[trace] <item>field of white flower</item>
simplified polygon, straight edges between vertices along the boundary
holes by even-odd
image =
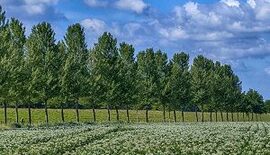
[[[182,154],[264,154],[270,154],[270,123],[265,123],[259,122],[255,123],[238,123],[201,123],[157,124],[106,125],[88,125],[64,127],[56,127],[44,129],[28,129],[6,130],[0,131],[0,154],[64,154],[68,155],[77,154],[87,154],[91,155],[110,154]]]

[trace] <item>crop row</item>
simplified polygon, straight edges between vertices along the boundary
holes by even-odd
[[[21,130],[9,130],[0,132],[0,154],[64,154],[68,155],[85,154],[172,154],[270,154],[270,135],[269,131],[270,127],[270,123],[192,123],[168,124],[143,124],[121,125],[86,125],[80,126],[59,128],[37,129],[29,130],[25,129]]]

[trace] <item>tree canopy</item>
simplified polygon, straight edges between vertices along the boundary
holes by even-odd
[[[51,25],[46,22],[39,23],[33,27],[28,37],[25,36],[25,28],[19,20],[13,18],[9,20],[5,18],[5,13],[0,6],[0,102],[3,103],[6,113],[6,107],[15,103],[17,108],[19,102],[22,106],[45,108],[47,124],[49,120],[47,108],[50,107],[62,108],[62,119],[64,122],[64,116],[63,111],[64,107],[69,108],[76,108],[77,120],[79,122],[79,113],[78,109],[82,107],[95,109],[96,108],[107,108],[110,121],[110,109],[115,108],[117,115],[117,119],[119,119],[118,109],[126,109],[128,121],[129,117],[128,109],[142,109],[146,110],[146,119],[148,122],[148,110],[153,109],[163,109],[164,119],[166,110],[182,111],[182,120],[184,121],[184,111],[196,111],[196,117],[198,110],[202,112],[202,121],[204,121],[204,111],[211,112],[211,120],[212,118],[212,112],[226,112],[228,117],[228,112],[239,112],[260,114],[269,110],[269,101],[264,102],[263,97],[256,90],[252,89],[246,92],[242,92],[242,84],[240,79],[234,72],[230,65],[215,61],[201,55],[195,57],[190,65],[190,55],[184,52],[177,52],[169,59],[166,52],[152,48],[148,48],[141,51],[136,51],[133,45],[123,42],[118,44],[117,40],[110,32],[104,32],[98,39],[92,48],[88,48],[83,27],[77,23],[69,26],[63,39],[56,42],[55,33]]]

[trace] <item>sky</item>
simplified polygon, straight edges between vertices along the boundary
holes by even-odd
[[[79,23],[84,27],[89,49],[96,43],[99,36],[105,31],[112,33],[117,39],[119,43],[124,41],[134,45],[136,52],[149,48],[159,49],[167,53],[170,59],[174,53],[183,51],[189,54],[192,59],[200,54],[214,60],[231,65],[234,71],[240,78],[242,82],[243,91],[247,91],[250,88],[255,89],[262,94],[265,99],[270,99],[270,0],[189,0],[0,0],[0,4],[6,12],[7,17],[13,17],[17,18],[23,22],[26,28],[27,36],[31,31],[31,27],[39,22],[46,21],[51,23],[56,33],[56,40],[62,39],[68,26],[75,23]]]

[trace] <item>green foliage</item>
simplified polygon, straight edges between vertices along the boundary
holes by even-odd
[[[192,100],[196,105],[201,106],[202,106],[211,102],[211,90],[209,86],[211,85],[211,80],[210,80],[212,69],[213,64],[212,60],[210,60],[206,58],[201,55],[199,55],[194,59],[193,64],[191,68],[191,73],[192,77],[191,80],[192,88],[191,86],[192,92]]]
[[[263,113],[264,111],[263,106],[264,108],[264,102],[263,98],[256,90],[250,89],[246,94],[246,103],[247,101],[248,108],[251,112],[258,113]]]
[[[6,20],[5,11],[3,11],[1,5],[0,8],[0,101],[2,102],[6,100],[7,100],[8,90],[8,71],[5,65],[6,64],[8,63],[8,53],[9,37],[10,34],[8,30],[8,21]]]
[[[270,111],[270,100],[266,100],[264,103],[265,107],[264,111],[265,109],[265,112],[269,113]]]
[[[118,91],[119,96],[118,97],[118,101],[120,105],[128,107],[134,105],[135,105],[136,101],[137,88],[136,73],[136,67],[135,63],[134,52],[135,50],[133,46],[126,43],[122,43],[120,44],[119,53],[118,64],[117,64],[119,71],[118,75],[120,86],[119,93]]]
[[[51,27],[50,23],[43,22],[33,27],[30,35],[26,43],[27,51],[27,63],[28,67],[31,72],[29,88],[28,88],[31,93],[33,101],[46,101],[54,96],[58,93],[55,92],[58,84],[58,71],[60,66],[58,64],[58,52],[57,47],[55,43],[55,37],[54,39],[55,34]]]
[[[169,94],[168,100],[170,101],[170,105],[173,109],[177,110],[180,109],[184,110],[184,108],[190,103],[191,95],[190,97],[191,89],[190,77],[189,68],[189,55],[188,55],[183,52],[179,53],[174,54],[173,58],[171,61],[171,68],[168,82],[167,87]]]
[[[60,43],[60,49],[62,54],[64,54],[64,59],[62,56],[62,61],[64,61],[61,69],[62,71],[60,79],[61,87],[61,93],[65,100],[76,101],[78,101],[81,96],[85,95],[85,87],[87,87],[86,82],[86,78],[88,74],[87,65],[86,67],[87,61],[87,55],[88,53],[86,45],[85,38],[84,30],[81,26],[80,24],[75,24],[68,27],[64,42],[65,46],[64,48]]]
[[[47,111],[47,101],[53,107],[75,107],[78,115],[78,107],[90,107],[94,108],[101,107],[110,106],[121,109],[126,108],[146,109],[146,116],[150,109],[163,107],[165,121],[165,110],[197,110],[215,112],[250,112],[258,114],[269,111],[268,102],[264,103],[261,95],[256,91],[251,89],[247,93],[243,92],[240,79],[233,71],[230,65],[222,64],[219,62],[215,62],[201,55],[195,57],[190,69],[189,62],[189,55],[183,52],[174,54],[173,58],[169,60],[166,53],[159,50],[155,52],[152,47],[140,52],[135,56],[135,50],[133,46],[123,42],[118,47],[117,40],[110,33],[106,32],[100,37],[92,49],[87,49],[84,30],[80,24],[74,24],[68,27],[65,37],[56,44],[55,34],[50,24],[45,22],[40,23],[34,26],[28,38],[25,37],[25,28],[19,20],[11,18],[10,23],[6,18],[4,12],[0,6],[0,102],[5,105],[14,106],[10,103],[22,103],[19,105],[29,105],[41,108],[45,102],[45,111]],[[190,108],[191,105],[197,109]]]
[[[10,40],[9,47],[8,52],[9,50],[9,57],[8,59],[9,63],[5,65],[8,67],[9,73],[9,95],[10,99],[8,100],[15,102],[22,102],[24,95],[25,97],[26,91],[26,87],[25,87],[28,80],[28,74],[26,70],[25,69],[25,62],[24,58],[25,54],[24,46],[26,41],[25,32],[25,28],[19,20],[15,19],[11,19],[10,23],[9,24]]]
[[[121,84],[120,86],[121,80],[118,75],[119,73],[118,60],[119,54],[117,48],[117,40],[109,33],[105,32],[98,40],[98,42],[95,46],[90,55],[90,66],[91,76],[90,86],[97,89],[92,89],[91,93],[93,102],[105,103],[105,105],[109,106],[114,104],[115,105],[119,104],[119,99],[120,101],[119,95],[121,95],[119,90],[121,90]]]
[[[167,54],[160,51],[160,50],[155,53],[155,57],[156,73],[156,80],[155,82],[157,87],[156,92],[157,98],[157,102],[158,104],[163,106],[166,107],[169,102],[168,94],[167,94],[166,90],[166,86],[168,82],[169,69],[168,65],[168,61]]]
[[[146,51],[141,51],[143,52],[138,53],[137,58],[138,67],[137,72],[138,75],[137,76],[139,84],[138,98],[141,105],[145,107],[146,109],[150,109],[152,105],[156,102],[157,102],[157,88],[158,90],[157,81],[157,66],[155,60],[155,54],[153,50],[154,49],[146,49]]]
[[[220,62],[216,61],[212,69],[212,71],[210,75],[210,88],[212,96],[211,97],[211,103],[209,107],[211,111],[212,110],[218,111],[218,110],[222,111],[224,99],[223,97],[225,96],[224,94],[226,87],[226,83],[223,81],[224,77],[223,72],[223,68]]]

